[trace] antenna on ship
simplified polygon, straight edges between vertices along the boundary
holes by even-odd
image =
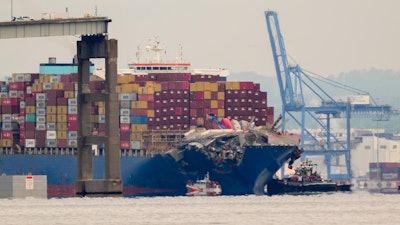
[[[161,59],[160,58],[160,52],[162,51],[166,51],[166,48],[161,46],[160,47],[160,42],[157,40],[158,36],[154,36],[153,43],[149,46],[147,46],[148,50],[152,50],[155,54],[154,60],[156,61],[154,62],[160,63]]]
[[[178,63],[182,63],[183,61],[183,48],[181,44],[179,44],[179,52]]]

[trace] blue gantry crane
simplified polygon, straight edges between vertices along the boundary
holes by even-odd
[[[380,120],[385,120],[389,118],[393,109],[388,105],[378,105],[374,99],[367,92],[345,85],[310,72],[303,69],[298,65],[290,65],[288,59],[282,35],[280,29],[277,13],[274,11],[266,11],[265,15],[273,56],[282,104],[282,121],[286,121],[287,115],[301,127],[301,140],[300,147],[304,149],[302,157],[303,161],[307,156],[323,156],[326,166],[327,178],[334,180],[351,180],[350,149],[350,119],[352,115],[364,115],[373,116]],[[342,137],[331,133],[331,119],[335,118],[345,118],[346,134]],[[329,88],[340,88],[352,94],[346,96],[344,100],[338,100],[330,96],[328,92]],[[310,131],[311,124],[315,127],[314,131]],[[316,134],[315,130],[321,131]],[[282,129],[286,129],[283,125]]]

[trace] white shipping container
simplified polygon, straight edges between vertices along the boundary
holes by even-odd
[[[77,147],[77,140],[72,139],[68,139],[67,144],[68,147],[73,147],[71,148],[76,147]]]
[[[130,111],[132,110],[124,108],[123,108],[121,109],[120,110],[120,115],[123,116],[129,116],[130,115]]]
[[[106,117],[105,115],[99,115],[98,118],[98,122],[101,123],[105,123]]]
[[[68,139],[75,139],[76,141],[77,137],[77,131],[68,131]]]
[[[37,93],[36,96],[36,100],[42,100],[43,101],[47,99],[46,97],[46,93]]]
[[[36,108],[45,108],[46,106],[46,102],[43,100],[37,100],[36,103]]]
[[[36,108],[36,116],[45,116],[46,114],[46,109],[44,108]]]
[[[141,142],[139,141],[131,141],[131,149],[141,149]]]
[[[43,87],[42,85],[43,89],[44,90],[50,90],[54,87],[52,87],[52,83],[43,83]]]
[[[46,130],[46,124],[44,123],[36,123],[36,130]]]
[[[18,96],[18,91],[16,90],[10,90],[9,93],[9,97],[13,98],[17,98]]]
[[[36,123],[44,123],[42,124],[46,123],[46,117],[44,116],[36,116]]]
[[[20,108],[23,108],[21,109],[25,108],[25,105],[26,107],[25,101],[21,101],[20,104]]]
[[[7,98],[8,96],[8,92],[0,92],[0,98]]]
[[[127,124],[131,123],[130,122],[130,117],[128,116],[120,116],[120,123]]]
[[[12,115],[10,114],[2,114],[2,122],[12,122]]]
[[[72,106],[68,106],[68,114],[77,114],[77,106],[76,106],[70,105]]]
[[[46,139],[48,140],[52,139],[56,139],[57,138],[57,134],[56,131],[51,130],[47,130],[46,133]]]
[[[25,139],[25,147],[32,148],[36,147],[36,140],[34,139]]]
[[[32,94],[32,86],[27,86],[26,89],[26,93],[28,94]]]
[[[77,99],[75,98],[69,98],[68,101],[68,106],[77,106]]]
[[[46,126],[47,130],[55,131],[56,129],[56,123],[47,123]]]
[[[50,82],[53,83],[57,83],[61,81],[60,77],[56,75],[50,77]]]

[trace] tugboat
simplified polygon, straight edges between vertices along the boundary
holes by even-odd
[[[196,182],[190,181],[189,180],[186,186],[187,190],[187,191],[186,195],[191,196],[216,196],[221,195],[222,191],[220,184],[218,182],[212,181],[209,178],[209,173],[207,172],[204,178],[205,179],[201,179],[194,181]]]
[[[265,193],[269,195],[282,194],[309,194],[326,192],[347,191],[351,191],[351,184],[342,182],[340,183],[330,180],[324,180],[318,172],[314,171],[314,167],[317,164],[312,164],[311,161],[306,161],[301,163],[299,167],[295,169],[295,173],[287,178],[281,180],[275,179],[267,185],[266,185],[264,189]]]

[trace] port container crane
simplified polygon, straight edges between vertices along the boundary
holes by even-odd
[[[334,180],[351,180],[350,147],[350,119],[352,115],[364,115],[373,116],[377,119],[382,120],[387,120],[391,114],[392,110],[391,106],[387,105],[378,105],[372,97],[366,92],[348,86],[312,73],[304,70],[298,65],[290,65],[288,59],[284,43],[283,37],[281,33],[277,13],[274,11],[265,11],[265,15],[276,72],[282,104],[282,120],[285,121],[287,115],[301,127],[301,140],[300,147],[304,149],[303,160],[308,156],[323,156],[326,166],[327,178]],[[346,133],[345,140],[331,133],[331,119],[335,118],[345,118]],[[355,94],[348,98],[344,100],[337,100],[329,95],[326,85],[336,88],[340,88]],[[307,124],[315,124],[324,136],[317,135],[307,127]],[[320,104],[316,105],[307,102],[315,102],[316,99]],[[306,137],[309,138],[308,144],[305,143]]]

